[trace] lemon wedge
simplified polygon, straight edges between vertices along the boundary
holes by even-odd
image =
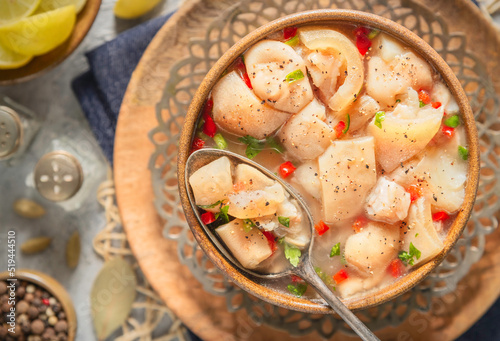
[[[0,69],[13,69],[21,67],[25,65],[32,60],[32,56],[28,56],[19,54],[9,50],[0,44]]]
[[[154,8],[161,0],[117,0],[114,9],[114,14],[118,17],[124,19],[131,19],[139,17],[145,14]]]
[[[26,0],[18,1],[4,0],[0,0],[0,26],[14,22],[28,16],[34,12],[40,4],[40,0]]]
[[[71,5],[62,8],[28,17],[11,24],[0,27],[0,43],[4,45],[8,49],[23,55],[41,55],[53,49],[63,43],[71,34],[75,24],[76,18],[76,13],[75,6]]]
[[[75,5],[76,11],[78,14],[82,9],[86,3],[86,0],[41,0],[40,4],[35,12],[35,14],[43,13],[63,7],[71,5]]]

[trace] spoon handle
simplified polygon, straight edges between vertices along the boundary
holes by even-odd
[[[378,337],[374,335],[372,331],[357,317],[353,314],[327,286],[316,273],[311,263],[307,258],[302,261],[302,266],[297,269],[297,274],[301,276],[304,280],[313,286],[316,290],[325,300],[340,316],[362,340],[369,341],[380,341]]]

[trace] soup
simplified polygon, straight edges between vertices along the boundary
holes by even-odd
[[[440,253],[448,230],[464,200],[467,172],[468,149],[457,103],[440,77],[427,62],[411,49],[385,33],[364,27],[343,26],[288,28],[257,43],[249,49],[228,68],[213,88],[201,114],[196,136],[193,141],[193,150],[208,147],[224,148],[245,155],[279,175],[296,189],[308,204],[315,221],[314,245],[312,261],[325,282],[342,297],[348,297],[386,286]],[[275,229],[266,229],[254,223],[257,229],[272,234],[269,243],[276,242],[278,252],[285,253],[285,248],[301,249],[301,245],[291,242],[279,244],[286,226],[280,223],[277,215],[270,214],[258,218],[271,220]],[[272,255],[251,267],[270,269],[285,258]],[[217,210],[207,210],[218,218],[208,223],[214,228],[227,222],[221,220],[220,210],[227,205],[222,199]],[[288,287],[292,294],[301,295],[297,282]]]

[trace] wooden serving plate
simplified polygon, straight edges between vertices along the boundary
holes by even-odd
[[[238,340],[243,339],[274,340],[289,337],[287,333],[273,329],[265,325],[257,326],[244,311],[228,312],[225,297],[208,294],[190,272],[178,259],[177,242],[164,238],[162,234],[162,222],[153,203],[154,195],[148,166],[154,147],[147,134],[158,125],[155,106],[161,99],[171,66],[188,53],[187,43],[191,37],[203,36],[208,25],[217,15],[238,2],[230,0],[190,0],[183,5],[158,33],[149,46],[131,78],[121,109],[116,133],[114,157],[114,172],[118,205],[131,248],[148,280],[165,302],[191,330],[205,340]],[[430,313],[412,312],[405,322],[396,327],[388,327],[376,333],[380,338],[386,340],[453,340],[472,326],[485,312],[500,294],[500,266],[497,261],[500,251],[496,246],[500,241],[500,230],[486,237],[485,253],[459,284],[456,291],[439,299],[434,299]],[[460,0],[441,2],[421,0],[429,10],[442,13],[451,32],[458,31],[468,32],[468,49],[483,52],[492,74],[499,70],[500,37],[470,1]],[[353,338],[337,332],[332,340],[348,340]],[[300,337],[304,340],[320,340],[319,336],[315,333]],[[495,85],[496,92],[500,94],[500,84],[497,77]]]

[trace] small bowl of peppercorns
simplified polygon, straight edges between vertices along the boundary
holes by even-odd
[[[0,309],[1,313],[0,330],[0,340],[13,341],[74,341],[77,323],[75,311],[70,297],[61,284],[51,277],[35,270],[18,270],[11,276],[9,272],[0,273]]]

